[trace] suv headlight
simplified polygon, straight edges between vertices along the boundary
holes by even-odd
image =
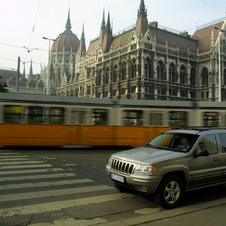
[[[112,157],[110,157],[108,161],[108,165],[111,166],[112,162]]]
[[[156,168],[156,167],[151,165],[145,164],[138,164],[135,168],[134,173],[137,174],[141,174],[150,175],[155,172]]]

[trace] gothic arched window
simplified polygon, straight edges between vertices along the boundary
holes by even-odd
[[[164,65],[162,61],[159,61],[157,65],[157,79],[160,80],[166,80],[164,69]]]
[[[114,66],[113,75],[113,82],[117,82],[117,76],[118,78],[117,74],[118,75],[117,69],[117,65]]]
[[[136,61],[134,58],[132,61],[132,69],[131,78],[135,78],[136,76]]]
[[[204,86],[208,86],[208,70],[205,66],[202,71],[202,85]]]
[[[180,68],[180,83],[185,84],[186,82],[186,68],[183,64]]]
[[[195,86],[195,68],[193,67],[191,68],[190,77],[190,84],[194,86]]]
[[[102,72],[101,68],[98,72],[97,81],[97,85],[100,86],[101,86],[101,76]]]
[[[126,62],[123,62],[122,69],[122,79],[123,81],[126,80]]]
[[[147,78],[151,78],[151,70],[150,59],[146,59],[144,67],[144,77]]]
[[[109,82],[109,67],[107,67],[106,70],[106,79],[105,84],[108,84]]]
[[[172,62],[169,67],[169,82],[176,82],[176,73],[175,66]]]
[[[226,67],[223,72],[223,77],[224,79],[223,84],[226,85]]]

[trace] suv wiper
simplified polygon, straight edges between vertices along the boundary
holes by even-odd
[[[149,148],[156,148],[156,147],[149,143],[148,144],[147,142],[145,146]]]
[[[175,151],[175,150],[169,147],[159,146],[154,148],[162,149],[166,150]]]

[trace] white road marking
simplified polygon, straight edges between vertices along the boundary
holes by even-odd
[[[12,152],[9,152],[5,153],[0,153],[0,155],[20,155],[20,153]],[[28,157],[28,156],[27,155],[27,157]]]
[[[15,165],[9,166],[0,166],[0,170],[3,169],[14,169],[29,168],[41,168],[52,167],[52,165],[50,164],[43,164],[41,165],[21,165],[23,166],[19,165],[17,165],[13,166]]]
[[[19,157],[15,158],[14,156],[11,158],[1,158],[0,156],[0,162],[11,161],[21,161],[22,159],[22,161],[30,159],[27,157],[23,157],[25,158]]]
[[[0,216],[3,217],[11,217],[15,215],[20,215],[35,214],[47,212],[56,211],[66,208],[72,208],[78,206],[82,206],[90,204],[107,202],[112,201],[119,200],[125,198],[130,198],[135,197],[135,195],[126,193],[119,193],[115,194],[107,195],[91,197],[87,198],[63,201],[46,203],[17,207],[2,209],[0,211]]]
[[[57,196],[73,194],[84,193],[93,192],[95,191],[110,190],[115,188],[105,185],[100,185],[98,186],[94,186],[82,187],[66,189],[54,190],[43,191],[35,192],[20,193],[14,194],[4,195],[0,195],[0,198],[1,202],[13,201],[18,200],[22,200],[36,198],[50,197]]]
[[[54,181],[46,182],[30,183],[18,184],[2,185],[0,186],[0,190],[17,189],[25,188],[40,187],[54,186],[61,185],[77,184],[86,183],[95,182],[89,179],[76,179],[74,180],[68,180]]]
[[[11,175],[18,174],[22,174],[35,173],[50,172],[65,171],[64,169],[60,168],[50,168],[48,169],[37,169],[27,170],[23,170],[7,171],[0,171],[0,175],[8,175],[13,174]]]
[[[4,177],[6,178],[2,177],[0,178],[0,182],[7,181],[16,181],[21,180],[19,181],[28,180],[44,179],[59,178],[64,177],[62,178],[69,177],[74,177],[77,175],[73,173],[62,173],[60,174],[49,174],[39,175],[25,176],[9,177]]]
[[[15,161],[11,161],[5,162],[7,161],[1,162],[0,160],[0,166],[7,165],[15,165],[30,164],[38,164],[45,163],[42,161],[18,161],[20,162]]]

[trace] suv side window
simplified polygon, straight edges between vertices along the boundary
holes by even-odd
[[[226,133],[222,133],[218,134],[221,144],[221,146],[223,147],[222,150],[223,148],[222,152],[226,152]]]
[[[217,148],[217,144],[216,140],[215,135],[211,134],[212,135],[208,135],[202,138],[202,139],[199,143],[197,149],[204,149],[208,151],[210,155],[213,154],[217,154],[218,152]]]

